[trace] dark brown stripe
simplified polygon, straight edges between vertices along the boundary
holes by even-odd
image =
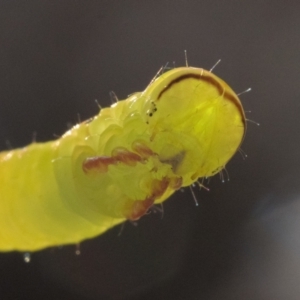
[[[211,84],[217,89],[220,95],[224,94],[223,93],[223,89],[221,85],[214,79],[211,77],[210,77],[203,75],[191,73],[189,73],[181,76],[173,80],[162,90],[158,96],[157,100],[159,100],[163,94],[175,84],[179,83],[181,81],[186,79],[193,78],[198,80],[202,80]]]
[[[235,96],[229,93],[225,90],[223,88],[221,84],[216,80],[213,77],[202,74],[202,75],[198,74],[190,73],[178,77],[170,82],[159,94],[157,100],[159,101],[163,94],[175,84],[176,84],[183,80],[191,78],[204,81],[214,86],[218,91],[218,93],[226,99],[230,101],[236,106],[240,113],[242,117],[242,120],[245,128],[246,128],[246,124],[244,116],[244,113],[241,105]]]
[[[235,96],[225,91],[224,96],[224,98],[230,101],[235,105],[239,112],[242,118],[242,120],[245,130],[246,128],[246,122],[244,112],[242,107],[241,104],[240,104]]]

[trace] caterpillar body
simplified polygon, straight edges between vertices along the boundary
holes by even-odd
[[[181,187],[189,186],[199,178],[212,176],[220,171],[238,149],[244,137],[246,126],[244,111],[238,97],[225,82],[210,72],[200,68],[182,67],[168,71],[152,81],[144,91],[132,94],[125,100],[119,101],[108,108],[103,108],[97,116],[72,128],[57,140],[44,143],[34,143],[24,148],[0,153],[0,251],[34,251],[55,245],[78,243],[85,239],[97,236],[114,226],[126,220],[137,220],[146,213],[153,204],[161,203]]]

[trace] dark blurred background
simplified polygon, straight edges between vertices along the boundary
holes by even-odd
[[[0,146],[3,151],[9,143],[13,148],[29,144],[35,131],[38,141],[45,141],[63,133],[69,125],[78,123],[78,113],[83,121],[99,112],[94,99],[104,106],[110,105],[109,91],[113,90],[121,100],[134,91],[143,90],[160,67],[167,62],[180,66],[184,64],[184,50],[187,49],[189,65],[210,69],[220,57],[222,61],[213,72],[229,83],[237,93],[252,86],[252,92],[240,96],[249,118],[262,124],[258,127],[250,122],[243,147],[248,156],[245,161],[238,153],[227,167],[231,180],[223,184],[218,175],[209,183],[210,191],[195,191],[200,205],[195,207],[190,191],[179,192],[164,204],[164,218],[155,213],[143,218],[136,227],[127,223],[120,237],[118,226],[98,238],[81,243],[81,255],[76,255],[75,245],[32,253],[30,263],[25,263],[21,253],[0,254],[0,299],[88,300],[93,299],[223,299],[300,299],[300,211],[299,186],[300,72],[300,1],[247,1],[178,0],[142,1],[135,0],[119,1],[8,1],[0,0]]]

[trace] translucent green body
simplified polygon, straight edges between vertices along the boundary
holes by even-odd
[[[228,85],[211,73],[202,69],[192,68],[176,68],[160,76],[141,93],[135,93],[128,98],[100,111],[92,120],[76,125],[58,140],[45,143],[35,143],[21,149],[0,153],[0,251],[18,250],[23,251],[35,251],[46,247],[80,242],[85,239],[99,235],[117,224],[129,219],[139,219],[153,203],[159,203],[165,200],[180,187],[190,185],[199,178],[212,176],[223,168],[241,144],[245,131],[245,117],[240,101]],[[91,160],[91,164],[86,163]]]

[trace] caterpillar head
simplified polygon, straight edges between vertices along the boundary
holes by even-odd
[[[162,161],[169,162],[173,167],[175,173],[183,177],[183,185],[189,185],[200,177],[208,177],[220,171],[235,153],[243,140],[246,127],[244,111],[238,97],[225,82],[210,72],[197,68],[184,67],[174,69],[165,73],[155,80],[141,95],[144,100],[143,114],[152,134],[153,151],[157,152]]]

